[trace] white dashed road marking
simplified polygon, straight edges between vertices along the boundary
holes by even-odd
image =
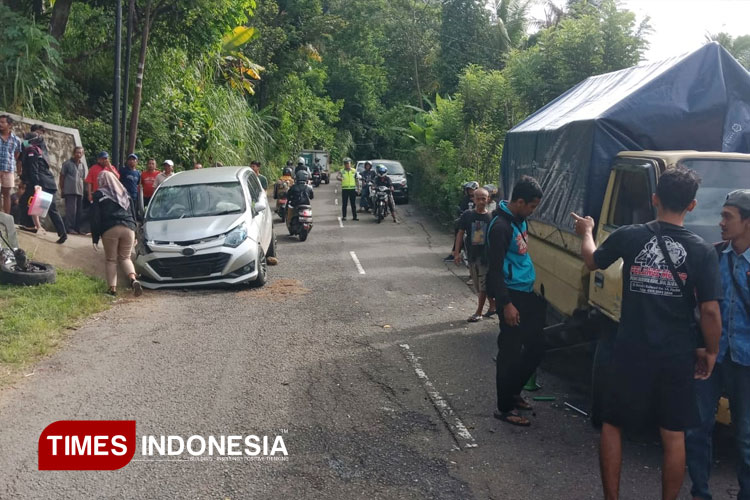
[[[366,274],[365,271],[360,262],[354,251],[350,251],[350,254],[358,270],[359,274],[363,274],[362,275]]]
[[[334,201],[335,205],[338,205],[338,198],[335,198]]]
[[[474,448],[478,446],[475,440],[466,427],[447,402],[437,391],[422,368],[418,359],[411,350],[409,344],[400,344],[406,358],[412,366],[417,376],[422,383],[430,399],[459,446],[465,448]]]
[[[339,226],[342,228],[344,227],[343,222],[341,217],[338,217]]]

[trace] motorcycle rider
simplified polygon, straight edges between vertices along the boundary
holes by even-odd
[[[274,190],[273,197],[277,200],[276,205],[276,210],[278,213],[280,201],[281,197],[282,198],[286,195],[288,191],[293,185],[295,181],[292,175],[292,168],[288,166],[283,169],[282,175],[277,181],[274,186]]]
[[[391,179],[387,175],[387,168],[383,165],[378,165],[375,167],[376,175],[377,173],[374,183],[375,187],[385,186],[389,188],[388,204],[394,223],[398,223],[395,212],[395,205],[393,197],[393,187]]]
[[[364,165],[364,169],[360,174],[362,190],[360,200],[360,211],[369,212],[371,203],[370,196],[371,196],[370,189],[370,183],[375,181],[376,173],[372,168],[372,164],[370,161],[366,161]]]
[[[301,205],[310,205],[311,201],[314,197],[314,192],[312,187],[308,184],[309,176],[308,172],[305,170],[301,170],[295,174],[295,184],[291,187],[287,193],[288,206],[287,211],[286,223],[288,228],[296,208]]]
[[[311,173],[310,168],[306,165],[306,161],[304,157],[300,156],[297,160],[297,165],[294,172],[295,174],[295,179],[297,174],[298,173],[304,170],[308,175],[308,180]]]

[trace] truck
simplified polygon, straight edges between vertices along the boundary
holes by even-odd
[[[308,167],[312,170],[315,164],[315,161],[318,160],[321,167],[321,180],[326,184],[330,184],[330,154],[324,150],[302,150],[298,155],[304,158]]]
[[[649,222],[657,216],[650,200],[660,175],[669,169],[682,166],[695,170],[703,178],[697,194],[698,207],[685,218],[685,226],[710,242],[720,241],[719,214],[727,194],[737,188],[750,188],[750,109],[750,74],[715,42],[680,57],[588,78],[518,124],[507,133],[501,163],[501,183],[506,194],[522,174],[537,178],[546,194],[528,224],[528,249],[537,270],[536,291],[547,298],[553,318],[546,332],[550,344],[558,346],[597,340],[592,373],[592,419],[598,423],[608,367],[621,310],[622,290],[622,259],[605,270],[588,271],[580,255],[581,239],[574,233],[570,212],[591,216],[596,220],[595,239],[598,246],[619,226]],[[719,414],[720,422],[729,416]]]

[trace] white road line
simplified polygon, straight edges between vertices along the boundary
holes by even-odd
[[[338,198],[335,198],[334,201],[335,205],[338,205]]]
[[[412,366],[417,376],[421,381],[430,399],[459,446],[466,448],[474,448],[478,446],[475,440],[466,427],[447,402],[438,392],[422,368],[421,364],[418,359],[411,350],[409,344],[400,344],[406,358]]]
[[[360,262],[354,251],[350,251],[350,254],[358,270],[359,274],[363,274],[362,275],[366,274],[365,271]]]
[[[343,222],[341,217],[338,217],[339,226],[342,228],[344,227]]]

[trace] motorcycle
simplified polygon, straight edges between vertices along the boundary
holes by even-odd
[[[314,187],[319,187],[319,186],[321,182],[321,172],[318,170],[314,170],[312,174],[312,182]]]
[[[286,222],[287,208],[288,202],[285,194],[279,198],[276,212],[280,217],[282,222]]]
[[[374,197],[374,214],[377,219],[377,222],[380,223],[388,214],[388,210],[390,193],[390,189],[386,186],[377,186]]]
[[[312,210],[310,205],[300,205],[294,208],[293,216],[286,222],[290,236],[298,235],[300,241],[305,241],[313,226],[312,215]]]

